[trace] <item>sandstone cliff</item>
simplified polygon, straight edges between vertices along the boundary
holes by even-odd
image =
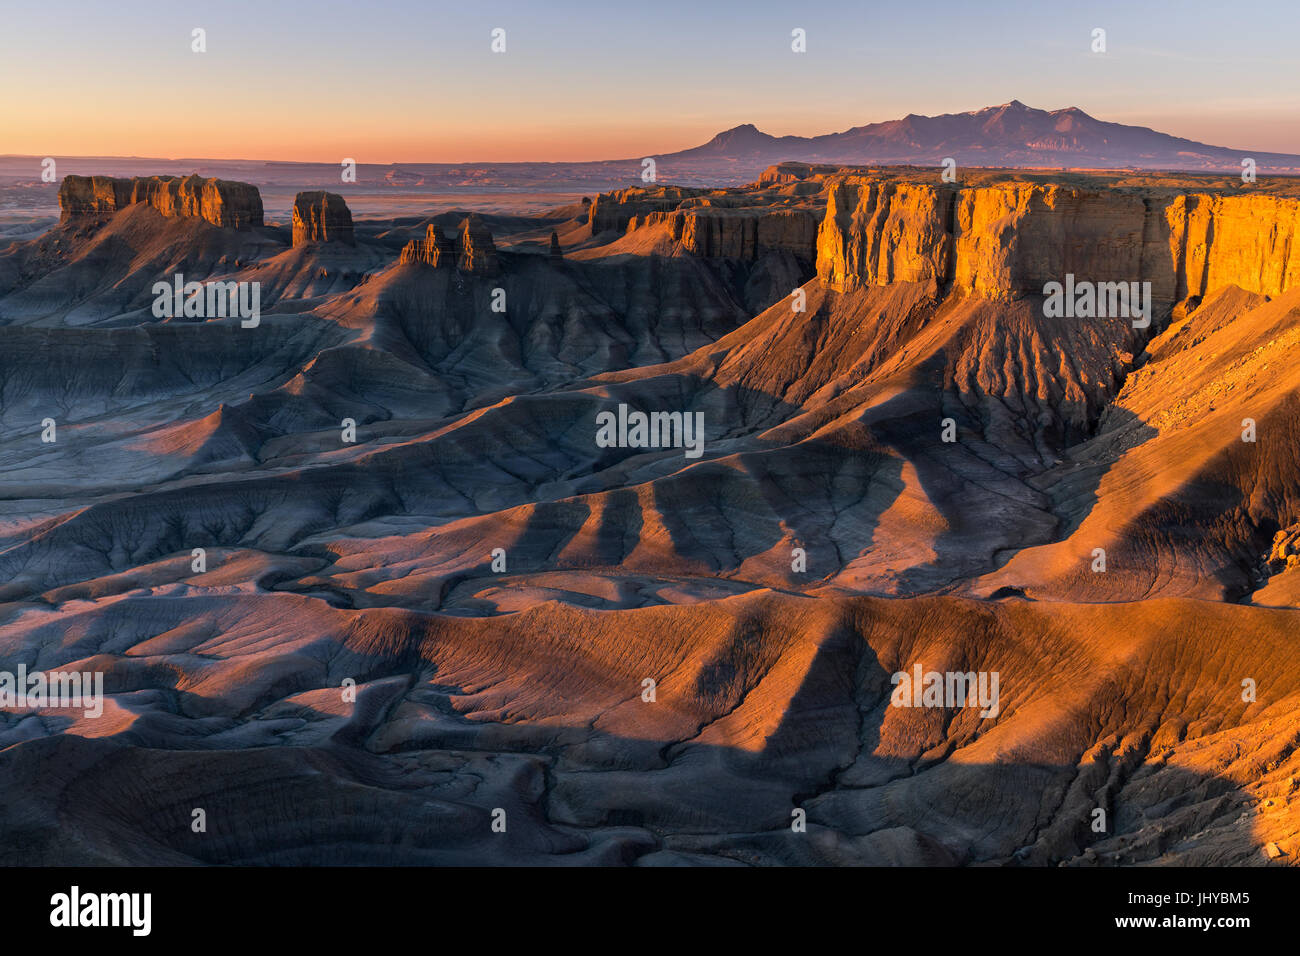
[[[647,189],[636,187],[599,194],[590,207],[589,219],[593,234],[613,229],[623,231],[633,217],[644,216],[653,212],[664,212],[676,209],[683,200],[703,194],[704,190],[672,186]]]
[[[770,251],[785,250],[810,263],[814,259],[818,219],[811,209],[783,209],[769,210],[698,207],[668,212],[653,212],[630,220],[629,230],[666,222],[671,236],[693,254],[707,258],[727,258],[753,260]]]
[[[183,178],[166,176],[126,179],[102,176],[88,177],[69,175],[62,180],[59,197],[63,220],[68,220],[114,213],[132,204],[148,204],[164,216],[201,218],[217,226],[240,229],[263,225],[263,207],[258,189],[250,184],[216,179],[205,179],[195,175]]]
[[[830,165],[814,164],[795,162],[783,162],[768,167],[760,176],[758,182],[763,185],[786,184],[804,181],[815,175],[831,174],[839,171],[840,167]]]
[[[590,211],[593,234],[612,229],[631,231],[665,226],[669,236],[692,254],[705,258],[723,258],[752,261],[771,251],[785,251],[810,264],[816,256],[816,236],[823,205],[815,197],[823,190],[820,182],[801,182],[769,188],[717,189],[707,190],[668,186],[623,189],[598,196]]]
[[[456,256],[455,243],[444,234],[439,226],[430,223],[426,228],[426,238],[409,241],[401,252],[399,261],[404,264],[420,263],[434,267],[452,266]]]
[[[491,231],[476,213],[462,220],[455,240],[449,239],[437,224],[429,224],[426,228],[426,238],[408,242],[400,254],[399,261],[404,264],[418,263],[438,268],[454,266],[463,272],[480,275],[495,275],[500,268]]]
[[[339,195],[324,191],[298,192],[293,209],[293,243],[295,247],[308,243],[334,241],[355,245],[353,221],[345,200]]]
[[[1068,273],[1093,282],[1150,281],[1156,307],[1167,310],[1173,303],[1230,283],[1263,295],[1277,295],[1300,282],[1300,243],[1294,242],[1300,223],[1300,202],[1270,197],[1187,194],[1161,188],[1143,191],[1013,183],[967,188],[851,175],[831,179],[827,189],[827,208],[817,236],[817,274],[833,288],[928,280],[991,299],[1042,292],[1045,282],[1061,282]]]
[[[894,281],[946,280],[952,267],[953,245],[950,224],[954,192],[925,186],[852,179],[833,185],[828,192],[828,204],[817,238],[817,273],[833,287],[843,288],[858,284],[884,284]]]
[[[1225,196],[1194,194],[1176,198],[1166,211],[1176,297],[1200,296],[1231,283],[1261,295],[1275,296],[1300,285],[1300,201],[1264,196]]]
[[[457,265],[462,272],[481,275],[495,275],[499,268],[494,242],[490,231],[477,214],[472,214],[462,221],[457,241],[458,253]]]

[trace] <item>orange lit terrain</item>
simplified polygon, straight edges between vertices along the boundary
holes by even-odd
[[[103,673],[104,713],[11,706],[0,712],[0,814],[9,862],[276,864],[1287,864],[1300,855],[1300,650],[1295,641],[1300,569],[1300,185],[1289,179],[1123,171],[971,170],[949,184],[930,169],[784,162],[737,188],[641,185],[562,205],[355,219],[338,191],[303,192],[290,216],[269,215],[255,186],[212,178],[65,178],[58,225],[0,252],[0,656],[6,667]],[[161,314],[155,284],[257,283],[259,316]],[[1046,289],[1066,281],[1143,287],[1150,314],[1059,314]],[[637,441],[634,412],[702,422],[701,443]],[[996,679],[996,701],[924,696],[929,672]]]

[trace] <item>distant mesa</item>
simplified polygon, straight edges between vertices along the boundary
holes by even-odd
[[[599,194],[590,207],[589,216],[592,233],[597,234],[609,230],[623,231],[634,217],[643,217],[652,212],[666,212],[676,209],[682,201],[703,194],[705,190],[676,186],[663,186],[650,190],[634,187]]]
[[[815,260],[817,235],[823,209],[810,198],[823,191],[823,181],[801,183],[802,174],[783,189],[709,189],[674,186],[635,187],[599,194],[591,207],[592,234],[611,232],[628,234],[643,230],[658,230],[690,254],[700,257],[755,261],[773,252],[784,252],[809,265]],[[759,187],[771,187],[776,180],[764,180]]]
[[[758,181],[762,185],[782,185],[805,181],[816,175],[830,175],[838,171],[842,167],[835,165],[824,165],[795,162],[781,162],[770,167],[761,174]]]
[[[294,248],[309,243],[340,242],[349,245],[355,245],[353,220],[345,200],[337,194],[324,191],[308,191],[297,193],[293,209],[293,227],[292,240]]]
[[[425,177],[418,173],[400,169],[392,169],[385,173],[385,181],[391,186],[405,186],[416,187],[425,185]]]
[[[89,177],[70,175],[64,178],[60,186],[59,199],[63,221],[97,217],[114,213],[134,204],[147,204],[168,218],[199,218],[219,227],[242,229],[262,226],[264,222],[262,200],[256,187],[249,184],[192,175],[184,178],[168,176],[121,178],[102,176]]]
[[[479,275],[495,275],[499,270],[499,263],[491,231],[477,214],[472,214],[461,221],[456,239],[449,239],[438,225],[431,223],[426,228],[426,238],[408,242],[401,252],[399,261],[404,264],[418,263],[438,268],[449,268],[454,266],[463,272]]]

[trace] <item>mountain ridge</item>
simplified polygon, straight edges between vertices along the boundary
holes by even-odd
[[[935,164],[950,156],[960,165],[991,166],[1025,166],[1030,165],[1109,168],[1241,169],[1242,159],[1253,158],[1257,165],[1300,171],[1300,155],[1217,146],[1167,134],[1146,126],[1133,126],[1097,119],[1075,105],[1052,111],[1033,108],[1016,99],[973,111],[926,116],[913,113],[901,118],[852,127],[841,132],[808,137],[770,135],[749,122],[721,132],[702,145],[662,156],[661,160],[727,159],[770,162],[789,161],[844,163]]]

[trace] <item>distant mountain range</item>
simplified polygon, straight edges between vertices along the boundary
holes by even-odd
[[[959,166],[1126,168],[1200,170],[1240,170],[1242,158],[1252,158],[1264,172],[1300,172],[1300,155],[1269,153],[1208,145],[1141,127],[1098,120],[1075,107],[1046,112],[1015,101],[970,112],[928,116],[911,114],[899,119],[814,137],[772,136],[747,123],[721,133],[704,145],[664,156],[661,160],[734,162],[750,168],[782,161],[851,164],[937,164],[951,156]]]
[[[938,165],[951,156],[959,167],[1027,167],[1240,172],[1242,158],[1253,158],[1261,175],[1300,174],[1300,156],[1213,146],[1139,127],[1098,120],[1075,107],[1047,112],[1016,101],[971,112],[926,117],[918,114],[815,137],[773,136],[748,123],[722,132],[703,145],[673,153],[654,154],[659,182],[690,186],[737,186],[754,181],[766,167],[784,161],[852,165]],[[642,185],[643,156],[596,161],[553,162],[361,163],[346,190],[352,210],[363,215],[382,213],[398,193],[410,198],[424,195],[445,205],[455,197],[526,193],[591,194],[610,189]],[[126,176],[196,175],[250,182],[261,190],[266,213],[273,218],[286,217],[298,190],[340,188],[338,163],[123,157],[57,157],[59,174]],[[42,156],[0,155],[0,240],[41,230],[58,214],[57,188],[41,181]]]

